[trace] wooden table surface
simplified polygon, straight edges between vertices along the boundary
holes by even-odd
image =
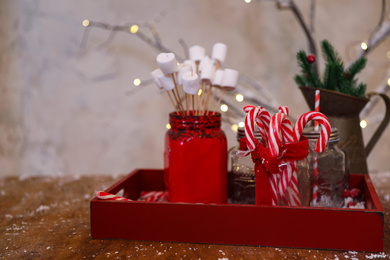
[[[384,236],[384,253],[368,253],[349,251],[336,251],[248,246],[155,242],[119,240],[95,240],[90,237],[90,201],[95,191],[103,190],[119,180],[122,176],[74,176],[30,178],[24,179],[14,177],[0,178],[0,259],[133,259],[137,258],[180,259],[390,259],[390,233],[389,229],[390,195],[390,173],[370,174],[385,211]]]

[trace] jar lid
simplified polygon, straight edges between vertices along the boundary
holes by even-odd
[[[237,136],[236,137],[238,142],[240,142],[240,139],[244,137],[245,137],[245,127],[238,127],[237,134]],[[255,128],[255,138],[259,140],[260,142],[262,138],[260,133],[258,129],[259,128]]]
[[[320,126],[318,131],[315,130],[313,126],[309,126],[311,127],[307,127],[303,130],[302,135],[306,137],[310,140],[317,140],[320,134],[321,129]],[[331,128],[331,134],[330,132],[329,142],[337,142],[340,140],[337,128]]]

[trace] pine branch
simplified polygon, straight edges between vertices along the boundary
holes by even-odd
[[[299,77],[298,82],[302,83],[306,83],[301,86],[308,86],[321,88],[321,84],[322,85],[317,72],[314,71],[312,64],[308,61],[306,52],[302,50],[297,53],[298,66],[299,65],[300,66],[302,75],[300,76]]]
[[[321,47],[324,57],[328,63],[330,62],[334,63],[338,63],[343,64],[343,63],[337,52],[335,51],[333,46],[331,45],[329,41],[325,40],[324,39],[321,43]]]
[[[348,74],[348,78],[350,78],[352,80],[356,74],[360,72],[365,66],[367,62],[367,59],[363,57],[357,60],[352,64],[351,65],[346,72]]]
[[[343,81],[343,77],[344,69],[341,63],[327,63],[324,74],[323,82],[323,88],[335,91],[341,91],[340,86]]]
[[[366,97],[365,96],[365,93],[367,88],[367,84],[361,83],[360,83],[356,89],[355,92],[355,96],[362,98]]]
[[[308,82],[306,81],[304,77],[299,75],[295,75],[294,80],[298,86],[309,86]]]

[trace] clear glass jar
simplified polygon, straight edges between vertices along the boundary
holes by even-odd
[[[245,139],[245,130],[243,127],[239,127],[237,133],[237,140],[239,145],[233,148],[230,156],[232,165],[231,169],[231,173],[230,192],[231,202],[237,204],[255,204],[255,175],[254,164],[250,155],[243,157],[237,155],[237,150],[247,150]],[[255,135],[258,140],[261,140],[261,134],[256,130]]]
[[[244,157],[241,155],[237,155],[239,150],[243,151],[247,149],[244,137],[245,137],[244,128],[239,128],[237,134],[237,141],[239,142],[239,146],[235,147],[231,153],[232,168],[231,172],[232,176],[231,187],[231,199],[232,203],[241,204],[256,204],[256,193],[255,170],[255,165],[250,154]],[[280,172],[282,172],[285,167],[294,168],[296,169],[297,183],[299,195],[300,205],[308,207],[310,203],[311,193],[310,173],[308,159],[307,158],[297,161],[281,161],[279,164]],[[285,205],[286,201],[291,201],[294,192],[292,189],[288,189],[283,195],[279,194],[278,197],[280,197],[279,205]],[[255,136],[261,143],[261,136],[259,132],[255,130]],[[280,181],[281,176],[277,174],[278,182]]]
[[[319,131],[315,131],[313,127],[305,129],[302,135],[307,137],[309,140],[309,154],[308,156],[310,171],[312,190],[312,194],[310,206],[315,207],[330,207],[341,208],[344,204],[344,193],[347,186],[346,157],[344,152],[337,146],[340,139],[336,128],[332,128],[328,144],[323,153],[318,153],[314,150],[320,133]],[[317,160],[317,171],[315,168],[315,163]]]

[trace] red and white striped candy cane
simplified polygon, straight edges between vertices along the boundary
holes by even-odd
[[[146,201],[151,202],[149,201],[160,202],[168,202],[168,199],[169,195],[167,191],[143,191],[140,193],[140,197],[139,200]]]
[[[255,121],[256,115],[259,110],[259,108],[251,105],[244,106],[244,110],[247,114],[245,118],[245,134],[247,147],[249,151],[253,151],[256,148],[258,141],[255,137],[254,131],[255,129]]]
[[[286,114],[282,113],[277,113],[271,118],[268,136],[269,140],[268,141],[268,145],[272,157],[277,157],[279,154],[279,146],[282,141],[283,141],[282,136],[282,129],[284,130],[288,129],[288,124],[289,120]]]
[[[318,121],[321,126],[321,130],[320,135],[317,141],[316,148],[315,150],[320,153],[324,151],[329,140],[330,133],[331,131],[331,127],[329,121],[325,115],[319,112],[312,111],[304,114],[299,118],[295,125],[293,130],[294,132],[294,137],[295,141],[299,140],[302,134],[304,128],[308,122],[314,120]]]
[[[260,134],[261,134],[263,143],[266,145],[268,141],[268,131],[271,118],[270,114],[269,113],[265,108],[261,107],[259,107],[259,109],[255,118],[255,120],[258,126]]]
[[[315,93],[315,110],[316,112],[320,112],[320,90],[316,90]],[[314,127],[317,132],[319,130],[318,127],[319,122],[315,120]]]
[[[316,90],[315,93],[315,110],[316,112],[320,112],[320,90]],[[318,164],[317,157],[316,155],[313,159],[313,175],[315,179],[316,179],[319,173],[318,168]],[[318,191],[318,187],[316,183],[314,183],[313,186],[313,196],[312,201],[315,206],[317,203]],[[319,125],[318,121],[315,121],[314,126],[314,130],[317,131],[319,130]]]
[[[104,200],[108,200],[125,201],[131,201],[131,200],[126,198],[115,195],[102,191],[98,191],[97,193],[96,191],[96,197],[99,199]]]
[[[300,206],[300,201],[298,185],[297,178],[297,173],[296,162],[289,162],[281,168],[281,178],[279,184],[280,195],[289,195],[288,197],[284,196],[283,199],[286,204],[292,206]],[[288,142],[293,142],[294,140],[292,127],[291,122],[288,117],[282,122],[281,128],[282,126],[282,133],[283,141]],[[284,114],[288,116],[289,111],[287,106],[279,106],[279,112]],[[288,190],[288,193],[285,192]]]
[[[279,154],[279,144],[283,141],[282,136],[283,138],[282,132],[290,133],[288,132],[291,131],[291,124],[289,128],[288,124],[289,120],[286,114],[282,113],[277,113],[271,118],[268,136],[268,146],[270,150],[271,157],[277,157]],[[291,172],[286,172],[287,176],[282,177],[283,180],[278,181],[277,184],[276,194],[273,194],[273,196],[278,198],[279,201],[281,195],[283,194],[287,187],[289,176],[288,176]],[[274,183],[276,178],[274,175],[272,180]]]
[[[244,110],[247,114],[245,120],[245,131],[246,143],[249,150],[254,150],[258,142],[258,141],[255,137],[254,133],[255,121],[258,126],[263,139],[263,140],[267,140],[269,126],[270,118],[271,118],[268,112],[264,108],[260,107],[255,107],[251,105],[247,105],[249,106],[244,106]],[[277,205],[279,200],[277,189],[277,179],[275,179],[276,176],[271,175],[269,179],[271,186],[272,192],[273,198],[272,196],[272,201],[273,205]]]

